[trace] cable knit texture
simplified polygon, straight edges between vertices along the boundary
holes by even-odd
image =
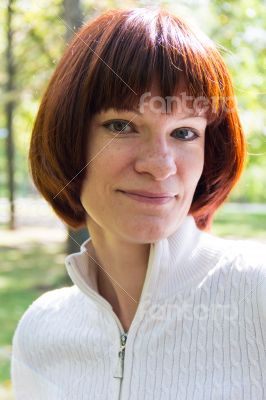
[[[66,257],[66,267],[74,285],[45,293],[31,305],[20,320],[14,335],[11,374],[16,400],[201,400],[244,400],[266,399],[266,252],[264,244],[246,240],[226,240],[201,231],[197,227],[192,216],[188,216],[176,232],[169,237],[151,244],[147,272],[138,308],[127,335],[123,368],[119,362],[120,338],[123,328],[110,303],[98,293],[96,271],[89,256],[90,239],[84,242],[80,252]]]

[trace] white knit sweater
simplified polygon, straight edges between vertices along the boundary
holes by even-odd
[[[98,292],[94,269],[85,247],[89,240],[83,243],[80,252],[66,257],[66,267],[74,285],[45,293],[32,304],[20,320],[13,339],[12,379],[16,400],[198,400],[202,399],[223,400],[244,400],[266,399],[266,250],[264,245],[250,241],[225,240],[203,232],[197,228],[193,218],[189,215],[175,234],[151,245],[148,267],[144,285],[137,311],[127,336],[111,306]]]

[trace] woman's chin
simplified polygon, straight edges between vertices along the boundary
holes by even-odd
[[[124,232],[124,237],[126,237],[128,241],[141,244],[150,243],[152,243],[156,241],[164,239],[170,235],[173,232],[169,230],[169,227],[152,226],[148,227],[147,226],[136,230],[129,229],[127,232]]]

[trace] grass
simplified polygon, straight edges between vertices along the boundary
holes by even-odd
[[[238,213],[221,209],[217,214],[215,218],[212,232],[217,235],[223,237],[227,237],[249,239],[261,241],[266,243],[266,213]]]
[[[10,379],[10,361],[8,355],[11,351],[11,343],[15,328],[19,319],[31,303],[44,292],[63,286],[68,286],[72,284],[67,275],[64,265],[64,247],[62,243],[58,243],[54,245],[46,245],[29,243],[29,245],[16,247],[10,246],[5,246],[1,247],[0,255],[1,259],[0,284],[0,349],[3,349],[0,353],[0,383]]]
[[[38,243],[38,238],[25,240],[6,240],[0,251],[1,264],[0,275],[0,351],[0,384],[1,390],[1,383],[7,386],[10,379],[10,361],[11,343],[13,334],[18,321],[29,305],[39,296],[45,292],[59,287],[73,285],[68,277],[64,265],[64,242],[61,240],[47,243],[43,239],[43,235],[41,235]],[[266,213],[254,213],[250,214],[231,212],[221,209],[217,214],[214,221],[213,233],[219,236],[239,238],[250,238],[256,240],[262,241],[266,243]],[[0,228],[0,235],[6,231]]]
[[[5,329],[0,331],[0,347],[10,342],[10,338],[13,331],[14,325],[30,303],[43,292],[57,287],[66,282],[66,275],[64,267],[64,256],[62,252],[62,246],[58,245],[53,247],[49,246],[49,250],[42,246],[35,245],[28,249],[20,249],[19,251],[15,248],[1,248],[1,266],[0,289],[0,304],[6,305],[0,309],[0,324],[5,321]]]

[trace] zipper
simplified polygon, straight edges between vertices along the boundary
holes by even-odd
[[[111,304],[98,293],[89,286],[87,284],[83,276],[80,276],[80,272],[76,264],[76,259],[72,260],[70,255],[66,256],[66,262],[68,273],[71,279],[76,286],[85,294],[89,297],[95,300],[104,309],[113,315],[114,319],[117,323],[120,335],[120,346],[118,354],[118,358],[116,368],[113,377],[119,378],[119,387],[118,400],[121,398],[121,389],[124,372],[124,365],[125,351],[126,343],[129,332],[125,333],[121,322],[113,310]],[[146,287],[148,283],[151,269],[148,264],[148,267],[144,284],[139,302],[140,303],[146,292]],[[132,326],[135,321],[137,315],[139,311],[139,306],[138,306],[133,320],[130,326]],[[153,258],[153,252],[152,254],[152,260]],[[153,251],[153,248],[150,249]]]
[[[114,378],[123,378],[124,367],[125,349],[126,345],[127,335],[126,333],[122,333],[120,336],[120,348],[118,354],[118,359],[116,368],[114,376]]]

